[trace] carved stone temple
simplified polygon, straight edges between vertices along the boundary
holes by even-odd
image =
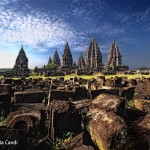
[[[97,72],[101,72],[105,74],[109,73],[124,72],[128,71],[129,67],[122,64],[122,59],[119,48],[116,42],[114,40],[112,43],[108,57],[105,65],[103,65],[102,60],[102,55],[99,47],[97,43],[95,38],[93,38],[90,43],[86,52],[85,59],[84,61],[84,57],[81,52],[78,62],[73,61],[73,57],[67,41],[62,55],[61,61],[57,50],[57,48],[54,54],[53,58],[49,57],[48,64],[54,64],[58,66],[54,69],[47,69],[45,64],[43,68],[39,68],[38,70],[37,66],[34,70],[34,72],[41,75],[42,74],[49,76],[52,75],[59,75],[70,74],[76,72],[80,74],[92,74]],[[22,46],[17,57],[16,62],[13,69],[12,70],[11,75],[15,77],[24,77],[29,76],[28,61],[28,59]]]
[[[79,70],[84,70],[85,68],[85,63],[82,53],[81,53],[79,58],[77,66]]]
[[[52,59],[53,58],[49,57],[48,64],[52,64]]]
[[[102,55],[100,51],[100,49],[94,37],[92,40],[93,41],[91,41],[86,53],[86,66],[89,70],[94,72],[95,71],[101,71],[102,69]]]
[[[28,59],[23,48],[23,46],[22,46],[20,51],[19,52],[19,53],[16,60],[14,67],[12,70],[12,72],[13,76],[20,77],[25,77],[29,76],[28,61]]]
[[[59,56],[57,50],[56,48],[56,50],[53,57],[53,63],[59,67],[61,65]]]
[[[123,65],[122,62],[122,58],[120,52],[120,51],[116,42],[114,40],[111,46],[110,51],[111,52],[109,52],[107,61],[104,68],[106,69],[104,70],[110,71],[114,71],[112,72],[119,71],[123,71],[128,70],[128,66]]]
[[[73,60],[70,48],[69,47],[68,43],[67,41],[63,52],[62,59],[62,67],[68,69],[72,68],[73,66]]]

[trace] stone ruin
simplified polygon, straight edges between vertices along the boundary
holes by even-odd
[[[23,48],[23,46],[22,46],[20,51],[19,52],[18,56],[17,57],[16,62],[12,71],[13,76],[18,77],[28,77],[29,75],[28,63],[28,59]]]
[[[96,72],[103,70],[102,69],[102,53],[101,55],[100,48],[99,48],[97,43],[94,37],[92,40],[93,41],[91,41],[86,53],[86,67],[93,72],[97,71]]]
[[[9,147],[11,150],[18,149],[55,149],[57,145],[61,149],[99,149],[106,150],[110,149],[121,150],[123,149],[128,150],[148,150],[150,146],[149,107],[149,88],[150,80],[145,78],[139,79],[128,79],[125,77],[118,77],[107,79],[103,76],[98,76],[97,79],[92,79],[88,80],[80,78],[73,78],[65,81],[63,77],[55,79],[48,78],[43,80],[42,78],[32,79],[33,78],[15,80],[8,78],[0,79],[0,112],[1,118],[0,135],[0,139],[4,139],[7,138],[11,140],[17,140],[19,144]],[[134,100],[135,107],[129,107],[127,104],[130,100]],[[8,149],[8,145],[7,147],[2,146],[2,149]]]
[[[49,57],[48,63],[42,68],[35,67],[34,72],[36,75],[53,76],[62,76],[66,74],[71,74],[71,73],[79,75],[83,74],[87,74],[87,75],[99,72],[101,72],[104,74],[113,74],[119,72],[127,72],[129,69],[129,67],[122,64],[122,59],[117,43],[114,41],[111,46],[107,61],[105,65],[103,65],[102,60],[102,55],[99,47],[97,43],[95,38],[93,38],[90,43],[87,49],[85,59],[85,61],[82,53],[79,57],[79,59],[76,66],[76,64],[74,60],[73,62],[73,57],[68,42],[66,42],[62,56],[62,63],[56,48],[53,58]],[[7,72],[3,73],[4,76],[19,77],[25,77],[29,76],[28,61],[28,59],[22,46],[20,51],[17,57],[14,67],[11,72]],[[52,65],[52,68],[48,68],[45,66],[50,66],[48,65]]]
[[[84,70],[85,68],[85,63],[84,59],[82,55],[82,53],[81,53],[79,58],[78,63],[77,65],[79,70]]]
[[[53,64],[54,64],[58,66],[58,67],[61,66],[60,60],[57,50],[57,48],[53,57],[53,62],[52,60]]]
[[[62,67],[66,69],[67,67],[67,69],[71,69],[73,66],[73,60],[71,51],[69,47],[68,43],[67,41],[63,52],[62,59]]]
[[[62,76],[71,74],[80,75],[91,75],[94,73],[101,72],[104,74],[114,74],[120,72],[125,73],[129,73],[129,67],[122,64],[122,59],[120,51],[116,42],[114,41],[111,46],[111,47],[106,64],[104,65],[102,61],[102,55],[99,47],[97,43],[95,38],[93,38],[90,43],[87,49],[85,59],[84,61],[84,57],[81,53],[80,55],[77,64],[76,63],[73,59],[72,53],[68,43],[67,41],[62,55],[62,59],[61,61],[58,53],[56,48],[53,58],[49,57],[48,63],[41,68],[35,67],[34,72],[35,75],[43,76],[47,77],[52,76]],[[30,75],[30,71],[28,68],[28,59],[25,53],[23,46],[22,46],[16,59],[16,61],[12,71],[3,72],[0,74],[6,77],[27,77]]]
[[[122,57],[119,50],[117,43],[114,41],[111,46],[110,51],[108,55],[108,58],[106,63],[104,67],[104,72],[109,72],[107,73],[111,72],[109,73],[115,73],[117,71],[127,71],[129,69],[128,66],[123,65],[122,62]]]

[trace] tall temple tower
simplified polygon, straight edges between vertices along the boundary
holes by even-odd
[[[59,67],[61,65],[59,56],[57,50],[56,48],[56,50],[53,57],[53,63]]]
[[[100,51],[100,48],[99,48],[97,43],[94,37],[92,40],[93,41],[91,41],[86,53],[86,67],[92,71],[101,71],[102,67],[102,55]]]
[[[24,77],[29,76],[28,61],[28,59],[23,48],[23,46],[22,46],[20,51],[19,52],[19,53],[16,60],[13,70],[12,69],[13,76],[20,77]]]
[[[117,43],[114,41],[116,40],[114,40],[111,46],[110,51],[108,55],[108,57],[107,61],[105,65],[105,69],[108,70],[115,71],[128,70],[128,66],[124,66],[122,63],[122,59]]]
[[[52,58],[50,57],[49,56],[48,64],[51,64],[52,62]]]
[[[77,65],[79,70],[84,70],[85,68],[85,63],[84,59],[82,55],[82,53],[81,53],[79,58],[78,63]]]
[[[67,41],[66,43],[62,57],[62,67],[67,68],[72,68],[73,64],[73,60],[71,52]]]

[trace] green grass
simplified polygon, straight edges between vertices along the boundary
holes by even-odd
[[[81,75],[76,76],[78,75],[73,75],[59,76],[50,76],[50,78],[55,79],[59,77],[64,77],[66,81],[67,79],[68,81],[68,79],[76,77],[81,78],[88,79],[97,78],[98,74],[96,75],[83,75],[79,76]],[[146,78],[150,78],[150,75],[128,75],[120,74],[118,75],[105,75],[106,80],[107,79],[113,77],[114,79],[115,76],[122,77],[127,77],[128,79],[135,78],[140,78],[145,77]],[[43,78],[44,79],[48,77],[40,76],[30,76],[30,78]]]
[[[30,76],[27,78],[34,78],[32,79],[40,78],[47,79],[45,78],[50,78],[55,79],[60,77],[64,77],[65,80],[69,80],[71,78],[75,78],[73,77],[81,78],[79,77],[86,79],[90,79],[98,77],[95,75],[84,75],[80,76],[72,75],[66,75],[64,76],[51,76],[47,77],[41,76]],[[12,79],[16,79],[18,78],[14,78]]]
[[[50,78],[55,79],[60,77],[64,77],[66,79],[64,80],[69,80],[70,78],[74,78],[74,77],[87,79],[98,78],[96,77],[102,74],[96,74],[94,75],[72,75],[58,76],[51,76],[47,77],[41,76],[37,76],[33,75],[28,77],[27,79],[32,78],[34,79],[39,78],[44,78],[42,79]],[[113,78],[116,76],[121,77],[127,77],[128,79],[135,78],[140,78],[145,77],[146,78],[150,78],[150,75],[141,75],[135,74],[137,75],[130,75],[121,74],[117,75],[105,75],[105,77],[106,79],[114,77]],[[20,79],[18,78],[12,78],[15,80]],[[0,76],[0,78],[3,78],[3,76]]]
[[[132,100],[128,101],[127,102],[127,106],[130,107],[134,107],[134,101]]]
[[[108,75],[104,76],[107,78],[105,79],[117,76],[120,77],[127,77],[128,79],[139,78],[145,77],[146,78],[150,78],[150,75],[142,75],[138,74],[132,75],[118,74],[120,75]]]

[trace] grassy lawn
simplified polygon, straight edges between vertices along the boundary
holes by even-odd
[[[74,75],[68,75],[64,76],[50,76],[50,78],[55,79],[59,77],[64,77],[66,81],[67,79],[68,81],[68,79],[76,77],[80,78],[89,79],[95,78],[99,75],[83,75],[79,76],[78,74],[78,76]],[[140,78],[145,77],[146,78],[150,78],[150,75],[127,75],[121,74],[123,75],[105,75],[106,80],[107,79],[113,77],[114,79],[115,76],[122,77],[127,77],[128,79],[135,78]],[[39,76],[31,76],[28,78],[43,78],[44,79],[49,77]]]
[[[42,79],[50,78],[55,79],[60,77],[64,77],[66,81],[67,79],[68,81],[68,79],[76,77],[79,78],[89,79],[96,78],[96,76],[94,75],[88,75],[90,76],[86,75],[79,76],[73,75],[67,75],[63,76],[51,76],[47,77],[41,76],[30,76],[26,79],[31,78],[35,79],[38,78],[44,78]],[[16,79],[18,78],[14,78],[12,79]]]
[[[117,76],[120,77],[127,77],[128,79],[139,78],[145,77],[146,78],[150,78],[150,75],[141,75],[137,74],[133,75],[128,75],[123,74],[119,75],[106,75],[105,77],[106,79],[109,78]]]
[[[98,78],[96,77],[100,75],[101,77],[101,74],[97,74],[95,75],[80,75],[82,76],[78,75],[79,76],[73,75],[59,76],[51,76],[47,77],[41,76],[30,76],[26,79],[33,78],[33,79],[36,78],[34,79],[39,78],[44,78],[42,79],[50,78],[55,79],[59,77],[64,77],[66,81],[67,80],[71,78],[75,78],[74,77],[87,79]],[[135,74],[137,75],[130,75],[121,74],[117,75],[105,75],[106,80],[107,79],[113,77],[114,79],[115,76],[122,77],[127,77],[128,79],[135,78],[140,78],[145,77],[146,78],[150,78],[150,75],[141,75]],[[18,78],[12,78],[15,80],[20,79]],[[0,79],[4,77],[2,76],[0,76]]]

